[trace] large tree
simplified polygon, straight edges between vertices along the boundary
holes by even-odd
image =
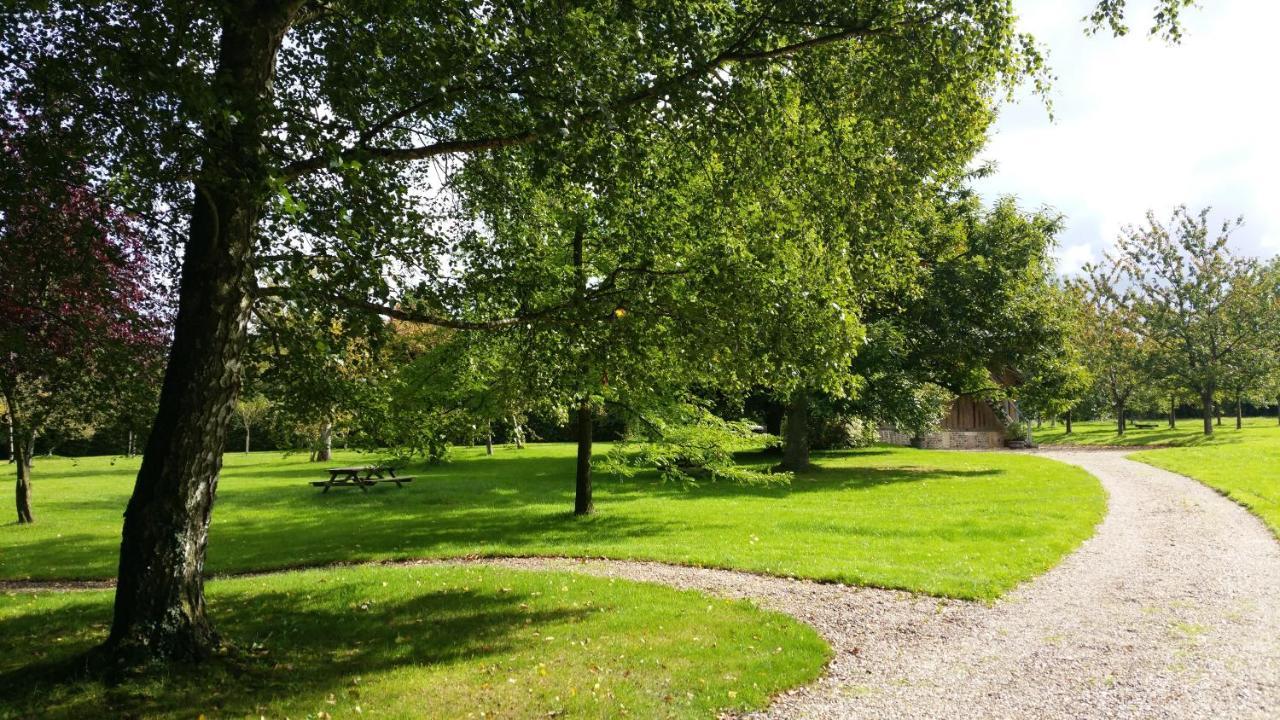
[[[847,3],[674,2],[658,6],[604,3],[573,7],[521,2],[312,2],[308,0],[237,0],[215,4],[158,0],[130,3],[30,2],[8,15],[0,42],[6,48],[3,86],[12,101],[58,113],[94,165],[109,170],[135,197],[137,212],[157,213],[156,228],[170,227],[182,260],[178,315],[156,421],[125,517],[114,620],[107,649],[118,658],[203,658],[217,643],[204,609],[202,567],[220,460],[233,413],[257,271],[270,264],[291,293],[312,292],[342,306],[402,316],[389,301],[399,288],[388,268],[418,267],[434,272],[438,247],[421,223],[430,217],[418,188],[450,170],[451,159],[515,145],[536,148],[550,164],[583,133],[648,122],[694,121],[735,110],[721,100],[737,74],[752,66],[784,63],[823,46],[845,46],[866,53],[859,70],[891,119],[896,98],[904,92],[943,91],[965,72],[1018,74],[1027,57],[1005,0],[955,0],[930,4],[885,0],[850,7]],[[454,305],[414,318],[454,328],[492,328],[524,321]]]

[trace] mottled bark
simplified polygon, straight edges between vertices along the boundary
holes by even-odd
[[[579,402],[577,413],[577,455],[574,515],[587,515],[594,512],[591,463],[593,440],[593,420],[590,402],[585,398]]]
[[[1065,434],[1069,435],[1073,434],[1072,422],[1073,420],[1072,413],[1069,409],[1065,414]]]
[[[486,426],[486,456],[492,456],[494,451],[493,446],[493,435],[491,423],[487,421]]]
[[[1116,404],[1117,435],[1124,435],[1127,429],[1126,414],[1126,404],[1122,402]]]
[[[34,452],[34,437],[24,437],[20,428],[15,445],[15,460],[17,471],[15,501],[16,499],[17,523],[22,524],[29,524],[34,522],[31,501],[32,490],[31,485],[31,458]]]
[[[321,429],[316,448],[314,460],[320,462],[329,462],[332,457],[332,421],[326,420]]]
[[[1171,396],[1170,400],[1168,420],[1168,425],[1170,429],[1176,429],[1177,420],[1176,415],[1176,397]]]
[[[783,429],[783,458],[778,467],[782,470],[797,472],[804,471],[810,467],[808,428],[809,406],[809,397],[807,391],[800,389],[795,392],[786,407],[785,427]]]
[[[517,449],[523,449],[525,444],[524,429],[518,418],[512,417],[513,431],[513,437],[515,445]]]
[[[203,565],[222,454],[230,429],[239,387],[253,282],[251,257],[258,222],[269,197],[269,175],[262,138],[269,128],[266,116],[276,55],[297,4],[261,4],[250,7],[224,6],[218,62],[213,84],[227,111],[203,130],[205,146],[200,171],[195,179],[192,215],[183,254],[178,313],[155,421],[125,515],[112,627],[104,651],[113,661],[127,665],[157,660],[197,660],[207,657],[218,646],[218,638],[207,617],[203,589]]]
[[[1238,430],[1242,429],[1242,399],[1240,394],[1237,394],[1235,400],[1235,419],[1236,429]]]

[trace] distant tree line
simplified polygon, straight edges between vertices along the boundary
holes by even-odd
[[[1076,416],[1108,416],[1115,419],[1117,432],[1123,434],[1132,413],[1164,414],[1170,426],[1176,425],[1179,407],[1194,406],[1206,435],[1211,435],[1225,407],[1240,428],[1244,407],[1280,403],[1280,260],[1261,261],[1234,255],[1228,242],[1240,219],[1211,226],[1208,208],[1194,213],[1182,206],[1166,222],[1149,213],[1144,225],[1126,228],[1104,261],[1085,267],[1083,275],[1069,283],[1068,292],[1076,309],[1074,339],[1092,377],[1088,392],[1068,411]]]

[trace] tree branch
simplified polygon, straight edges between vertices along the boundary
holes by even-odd
[[[548,123],[522,131],[479,138],[443,140],[423,145],[403,147],[370,147],[362,144],[340,151],[336,156],[314,156],[285,165],[282,172],[284,179],[292,179],[354,159],[402,162],[427,159],[443,155],[464,154],[528,144],[559,130],[587,125],[615,112],[658,98],[684,83],[734,63],[769,62],[789,57],[813,48],[885,33],[889,26],[873,27],[865,23],[854,27],[771,48],[751,51],[730,48],[680,74],[657,80],[627,95],[622,96],[604,108],[585,113],[561,125]],[[418,108],[424,101],[393,114],[373,127],[381,131],[387,123],[402,119]],[[367,133],[361,139],[371,138],[373,134]]]

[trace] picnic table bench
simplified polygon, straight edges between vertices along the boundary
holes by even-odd
[[[322,493],[327,492],[334,487],[357,486],[364,492],[367,492],[367,487],[380,483],[395,483],[398,488],[413,480],[414,476],[397,476],[394,467],[387,465],[368,465],[347,467],[327,468],[330,476],[328,480],[311,481],[314,487],[323,487]]]

